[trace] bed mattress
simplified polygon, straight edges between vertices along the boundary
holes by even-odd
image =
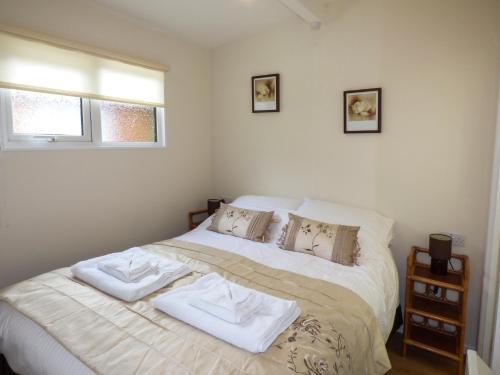
[[[389,249],[375,243],[369,252],[365,251],[359,260],[359,266],[351,268],[343,266],[309,255],[281,250],[273,243],[258,243],[230,236],[218,234],[207,230],[208,220],[196,229],[181,236],[177,239],[209,246],[244,256],[267,266],[285,270],[339,284],[355,292],[371,306],[376,316],[383,336],[387,339],[391,330],[396,309],[398,305],[398,280],[396,267]],[[65,349],[36,323],[5,303],[0,302],[0,351],[4,354],[14,371],[24,374],[95,374],[89,368]]]

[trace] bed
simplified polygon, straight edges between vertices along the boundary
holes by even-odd
[[[295,326],[284,332],[267,352],[258,355],[246,353],[182,323],[163,316],[150,307],[147,298],[132,304],[120,302],[72,278],[67,268],[58,270],[7,288],[0,297],[0,350],[15,372],[26,374],[169,373],[285,373],[308,374],[346,374],[386,372],[390,367],[384,344],[390,334],[399,300],[397,271],[389,246],[393,223],[372,212],[338,206],[329,207],[327,202],[291,200],[244,196],[234,202],[241,207],[275,210],[276,219],[271,226],[268,241],[261,243],[209,231],[210,218],[195,229],[175,239],[145,246],[147,250],[191,262],[196,273],[202,274],[214,270],[235,280],[280,296],[294,296],[304,307],[304,314]],[[356,266],[348,267],[306,254],[282,250],[275,243],[289,212],[296,212],[323,220],[337,219],[348,225],[361,224],[360,239],[361,253]],[[80,323],[78,314],[85,315],[77,309],[61,317],[66,323],[57,323],[57,309],[45,309],[44,298],[50,291],[53,302],[62,293],[66,294],[61,301],[79,299],[95,310],[106,308],[109,322],[117,326],[116,316],[135,316],[125,327],[126,336],[145,337],[160,336],[156,330],[177,334],[176,339],[165,334],[165,340],[152,341],[143,353],[130,352],[131,342],[127,349],[117,350],[118,344],[100,345],[99,327],[91,329],[92,334],[82,335],[88,328]],[[142,368],[135,363],[129,366],[124,358],[110,365],[110,356],[100,352],[127,352],[127,358],[140,358]],[[343,335],[337,332],[323,341],[316,335],[330,323],[330,330],[344,330]],[[151,352],[157,349],[155,345],[162,349],[169,361],[153,360]],[[323,358],[332,347],[337,359],[329,362]],[[190,281],[190,276],[178,282],[180,286]],[[40,314],[29,314],[28,304]],[[321,317],[317,319],[309,314],[311,310]],[[202,345],[203,349],[193,350],[193,345]],[[347,305],[359,306],[351,312]],[[332,208],[339,217],[331,218]],[[317,309],[320,302],[324,304],[325,308]]]

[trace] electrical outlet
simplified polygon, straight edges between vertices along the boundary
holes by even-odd
[[[464,249],[465,247],[465,236],[460,234],[452,233],[444,233],[452,237],[452,248],[455,249]]]

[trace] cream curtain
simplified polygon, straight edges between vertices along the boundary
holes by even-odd
[[[40,39],[33,38],[0,29],[0,87],[29,90],[78,96],[89,98],[159,106],[165,106],[164,93],[164,82],[165,70],[152,68],[108,57]]]

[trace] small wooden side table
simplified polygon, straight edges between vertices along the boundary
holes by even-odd
[[[462,375],[464,371],[464,342],[467,313],[467,296],[469,284],[469,258],[464,255],[452,254],[452,261],[457,269],[453,270],[449,269],[447,276],[442,276],[431,273],[429,264],[419,261],[419,257],[430,259],[429,250],[418,247],[413,247],[407,261],[407,274],[405,308],[403,354],[406,355],[408,345],[417,347],[451,359],[458,362],[457,374]]]
[[[195,222],[194,217],[202,214],[206,214],[208,213],[208,209],[202,209],[200,210],[191,211],[188,213],[189,221],[189,228],[192,229],[196,228],[198,225],[202,223],[202,221],[196,221]]]

